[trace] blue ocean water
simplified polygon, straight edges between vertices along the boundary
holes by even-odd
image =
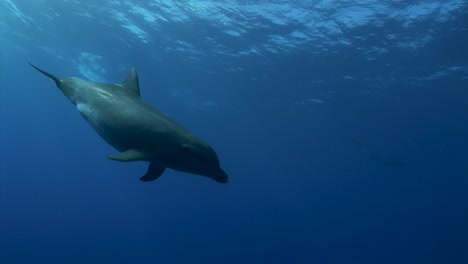
[[[422,263],[468,263],[468,0],[379,1],[298,0],[250,1],[228,0],[153,1],[0,0],[0,263]],[[138,71],[143,99],[201,137],[214,147],[229,178],[229,184],[220,184],[205,177],[168,170],[156,181],[148,183],[137,180],[147,171],[145,162],[120,163],[106,159],[105,155],[116,152],[96,134],[52,82],[29,66],[29,61],[59,76],[75,76],[101,82],[121,82],[133,66]]]

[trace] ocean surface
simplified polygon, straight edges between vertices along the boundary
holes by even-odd
[[[345,1],[333,0],[256,0],[119,1],[111,0],[0,0],[0,264],[27,263],[162,263],[425,263],[468,264],[468,0],[422,1],[380,0]],[[105,155],[117,152],[96,134],[52,81],[30,67],[28,61],[58,76],[73,76],[100,82],[122,82],[133,66],[139,74],[141,95],[144,100],[212,145],[230,179],[226,185],[207,178],[168,169],[157,181],[139,182],[147,167],[145,162],[120,163],[107,159]]]

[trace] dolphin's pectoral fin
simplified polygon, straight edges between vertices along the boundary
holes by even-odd
[[[143,153],[139,151],[132,149],[116,154],[111,154],[107,155],[107,158],[117,161],[127,162],[143,160],[146,158],[146,155]]]
[[[140,178],[140,180],[145,182],[152,181],[156,180],[157,179],[162,175],[166,168],[162,165],[158,163],[154,162],[153,162],[149,164],[148,169],[145,175]]]

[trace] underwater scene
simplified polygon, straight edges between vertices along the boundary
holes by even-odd
[[[182,1],[166,0],[0,0],[0,264],[173,263],[256,263],[459,264],[468,264],[468,0],[379,0],[346,1],[332,0],[186,0]]]

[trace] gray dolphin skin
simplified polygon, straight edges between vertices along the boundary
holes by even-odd
[[[100,83],[89,81],[74,77],[59,78],[41,69],[30,63],[31,66],[54,81],[63,94],[75,105],[80,113],[105,141],[121,153],[107,155],[109,159],[125,162],[136,161],[144,161],[149,162],[148,171],[139,179],[143,181],[153,181],[160,177],[166,168],[193,174],[202,175],[221,183],[225,183],[229,180],[227,174],[221,169],[218,158],[215,152],[209,145],[180,125],[143,101],[140,96],[139,83],[136,71],[132,68],[124,83]]]

